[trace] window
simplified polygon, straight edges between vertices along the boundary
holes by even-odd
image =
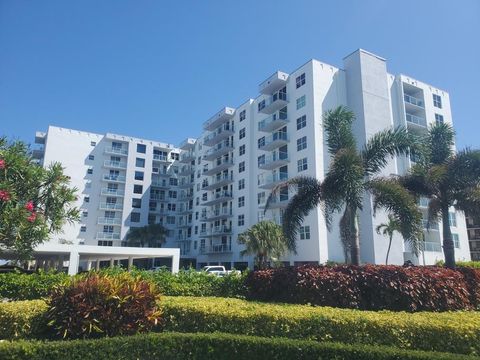
[[[240,129],[239,134],[239,139],[241,139],[245,137],[246,132],[245,128],[241,128],[243,129]]]
[[[452,227],[456,227],[457,225],[456,218],[456,214],[451,212],[449,212],[449,225]]]
[[[99,240],[98,242],[98,246],[113,246],[113,241],[109,240]]]
[[[297,119],[297,130],[299,130],[305,127],[306,127],[306,115],[303,115],[303,116]]]
[[[177,198],[177,191],[172,191],[172,190],[168,192],[169,198]]]
[[[87,228],[86,226],[81,226],[80,231],[82,232],[86,232]]]
[[[133,223],[137,223],[140,222],[140,213],[134,212],[132,212],[130,217],[130,221]]]
[[[239,163],[239,173],[246,171],[245,170],[245,162],[243,161]]]
[[[144,144],[137,144],[137,151],[138,153],[142,153],[145,154],[146,152],[146,145]]]
[[[297,168],[298,172],[304,171],[308,169],[308,167],[307,158],[304,158],[297,161]]]
[[[442,107],[442,103],[441,96],[437,95],[438,94],[433,94],[433,102],[434,106],[441,109]]]
[[[93,168],[88,168],[87,170],[87,174],[93,174]]]
[[[90,145],[92,146],[96,146],[96,142],[95,141],[91,141]]]
[[[167,216],[167,224],[171,224],[171,225],[175,224],[176,217],[174,216]]]
[[[301,226],[299,230],[300,240],[309,240],[310,238],[310,227],[308,226]]]
[[[141,185],[134,185],[133,192],[133,193],[138,194],[142,194],[143,192],[143,186]]]
[[[300,151],[307,148],[307,140],[306,136],[302,136],[304,137],[297,139],[297,151]]]
[[[242,214],[243,215],[238,215],[238,226],[244,226],[245,221],[244,220],[244,215]]]
[[[265,192],[262,192],[257,194],[257,201],[258,205],[260,205],[264,203],[265,201]]]
[[[83,217],[88,217],[88,211],[83,211],[82,214]]]
[[[89,155],[88,158],[90,160],[94,160],[94,155]]]
[[[264,146],[265,146],[265,137],[262,137],[258,139],[258,148],[260,148]]]
[[[258,103],[258,109],[259,113],[264,107],[265,109],[265,100],[262,100],[262,101]]]
[[[84,201],[85,203],[89,203],[90,199],[90,197],[89,196],[85,196],[84,199]]]
[[[178,184],[178,179],[176,178],[169,178],[169,184],[172,186],[177,186]]]
[[[302,108],[306,105],[306,99],[304,94],[303,96],[297,99],[296,102],[296,109],[298,110]]]
[[[139,171],[135,171],[135,180],[138,180],[143,181],[144,179],[144,172]]]
[[[141,199],[137,198],[133,198],[132,201],[132,208],[141,208],[141,201],[142,203]]]
[[[296,77],[296,87],[297,89],[305,84],[305,73],[301,74],[300,76]]]
[[[437,124],[442,123],[444,123],[444,119],[443,115],[437,114],[435,114],[435,119]]]
[[[179,153],[175,153],[171,152],[170,155],[171,159],[174,160],[179,160]]]
[[[241,190],[245,188],[245,179],[240,179],[238,183],[238,190]]]
[[[454,247],[456,248],[460,248],[459,235],[455,233],[452,233],[452,240],[454,243]]]
[[[239,156],[241,156],[245,154],[246,148],[245,143],[243,146],[242,144],[239,148]]]
[[[238,207],[244,207],[245,203],[245,198],[246,197],[242,196],[238,198]]]
[[[239,115],[239,120],[240,122],[246,119],[246,110],[242,110]]]
[[[144,168],[145,166],[145,159],[141,158],[136,158],[136,167],[139,167]]]

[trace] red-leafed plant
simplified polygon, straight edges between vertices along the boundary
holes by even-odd
[[[459,268],[457,271],[438,267],[421,267],[381,266],[370,265],[360,266],[321,266],[307,265],[305,266],[263,270],[250,273],[246,280],[248,291],[248,297],[255,300],[310,304],[314,305],[371,310],[422,311],[440,311],[478,309],[480,304],[480,270]]]
[[[132,277],[127,272],[113,277],[96,274],[90,274],[82,278],[74,278],[67,284],[55,287],[48,301],[50,307],[48,314],[49,324],[55,329],[56,334],[64,338],[85,338],[106,336],[129,335],[150,330],[159,321],[161,314],[158,303],[160,297],[158,292],[152,283]]]

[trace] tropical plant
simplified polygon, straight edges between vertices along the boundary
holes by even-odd
[[[436,123],[429,128],[427,134],[422,137],[421,146],[418,152],[417,161],[412,168],[410,174],[400,178],[401,184],[417,196],[422,196],[429,199],[428,210],[427,229],[432,222],[442,221],[443,247],[446,267],[455,268],[455,250],[449,222],[449,210],[453,205],[456,210],[464,211],[473,216],[480,216],[480,150],[465,149],[455,153],[454,140],[455,134],[453,128],[447,123]]]
[[[128,232],[126,237],[126,241],[128,246],[139,247],[160,247],[165,241],[167,230],[160,224],[156,223],[140,227],[131,227]]]
[[[379,208],[387,210],[401,225],[401,232],[407,241],[421,237],[421,214],[418,209],[414,198],[394,179],[377,176],[392,157],[408,154],[411,147],[415,145],[415,140],[404,128],[388,129],[376,133],[367,141],[362,150],[357,150],[357,144],[352,129],[354,114],[345,107],[341,106],[326,112],[323,118],[328,150],[332,157],[330,166],[323,182],[313,177],[298,176],[276,186],[267,200],[266,209],[279,191],[286,186],[297,191],[285,209],[282,226],[287,240],[288,249],[295,252],[297,232],[304,219],[312,209],[320,205],[324,212],[328,229],[331,229],[333,214],[343,211],[339,224],[340,228],[340,236],[346,261],[357,265],[360,264],[360,255],[358,215],[363,206],[364,195],[367,191],[372,195],[374,212]],[[419,249],[412,249],[416,254]]]
[[[41,167],[32,160],[28,145],[19,141],[11,143],[4,138],[0,138],[0,253],[7,253],[17,259],[24,259],[29,257],[36,246],[47,240],[52,233],[60,232],[65,223],[78,221],[80,217],[78,209],[73,206],[76,199],[76,189],[69,186],[70,180],[63,172],[62,164],[52,163],[46,168]]]
[[[238,239],[238,243],[245,245],[245,249],[241,253],[242,256],[249,255],[255,255],[256,266],[261,269],[265,268],[269,260],[277,261],[286,251],[287,247],[285,239],[281,226],[272,221],[261,221],[254,225],[243,233],[239,234]]]
[[[393,216],[389,215],[388,218],[388,222],[384,223],[381,224],[376,227],[376,231],[378,234],[382,234],[389,237],[389,243],[387,251],[385,264],[388,265],[388,259],[391,247],[394,232],[398,232],[401,233],[401,226],[397,219],[396,220]],[[414,247],[418,248],[418,244],[415,244]],[[416,239],[411,239],[411,240],[415,241],[419,241]]]

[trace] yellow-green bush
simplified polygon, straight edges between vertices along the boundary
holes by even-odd
[[[0,303],[0,339],[34,338],[40,337],[45,330],[47,325],[46,314],[48,307],[46,303],[42,300],[33,300],[29,301],[21,301]]]
[[[275,337],[279,336],[298,339],[393,346],[408,349],[418,349],[430,351],[443,351],[467,354],[480,354],[480,312],[450,312],[438,313],[424,312],[414,313],[383,311],[377,312],[325,307],[314,307],[306,305],[272,304],[259,303],[236,299],[176,297],[165,297],[162,302],[164,317],[164,330],[186,332],[208,332],[217,331],[229,333]]]

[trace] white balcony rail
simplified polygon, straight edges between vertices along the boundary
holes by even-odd
[[[424,107],[424,103],[422,100],[410,95],[406,94],[404,94],[404,100],[409,103],[423,108]]]
[[[108,195],[119,196],[123,196],[125,195],[125,191],[124,190],[108,188],[102,188],[101,191],[101,195]]]
[[[104,166],[116,168],[119,168],[126,169],[127,165],[125,162],[114,161],[110,160],[106,160],[105,162],[104,160]]]
[[[120,218],[98,217],[98,224],[109,225],[121,225],[122,219]]]
[[[96,238],[96,239],[101,240],[120,240],[120,233],[101,232],[98,232]]]

